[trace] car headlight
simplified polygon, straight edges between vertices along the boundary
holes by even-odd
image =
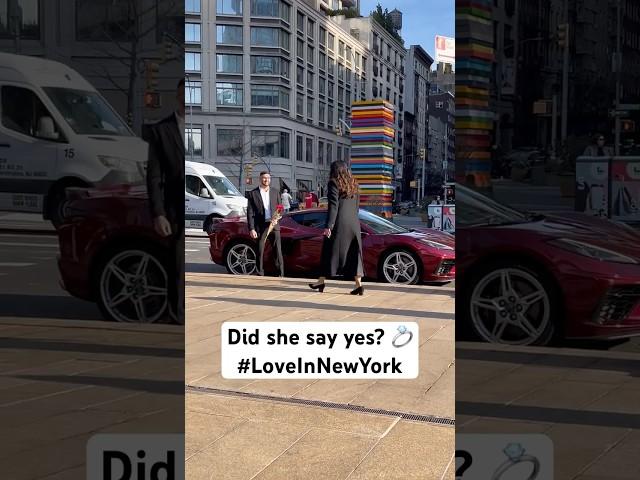
[[[98,155],[98,160],[107,168],[121,171],[126,172],[139,172],[139,167],[136,162],[130,159],[106,155]]]
[[[566,238],[561,238],[549,241],[550,244],[562,249],[597,260],[616,263],[633,264],[638,264],[638,261],[630,257],[614,251],[605,248],[580,241]]]
[[[422,242],[428,245],[433,248],[445,250],[454,250],[454,248],[450,246],[441,243],[426,239],[422,238],[424,239],[418,239]]]

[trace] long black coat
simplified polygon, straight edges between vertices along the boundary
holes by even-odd
[[[331,277],[340,275],[349,278],[363,275],[362,243],[359,216],[359,197],[345,198],[340,198],[337,183],[330,181],[328,187],[328,213],[325,228],[331,228],[331,237],[324,239],[322,254],[322,276]]]

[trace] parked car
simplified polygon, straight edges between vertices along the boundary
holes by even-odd
[[[365,275],[375,280],[401,284],[415,284],[421,282],[449,282],[455,279],[455,239],[450,235],[435,231],[418,232],[405,229],[364,210],[360,210]],[[282,243],[287,275],[314,276],[319,275],[321,250],[323,241],[322,233],[327,213],[327,209],[315,208],[286,214],[280,222]],[[251,274],[255,272],[257,245],[250,237],[245,217],[215,219],[210,237],[210,250],[212,261],[225,266],[230,274]],[[265,271],[270,272],[276,271],[268,243],[265,253]]]
[[[501,205],[490,198],[458,185],[456,242],[459,273],[457,284],[457,318],[461,325],[457,330],[462,334],[470,332],[484,341],[516,345],[548,344],[553,338],[621,338],[640,334],[640,234],[628,226],[576,213],[545,215],[521,212]]]
[[[168,241],[158,236],[153,229],[146,190],[144,186],[114,190],[76,189],[68,191],[68,201],[64,210],[63,222],[58,231],[60,251],[58,263],[62,286],[73,296],[97,303],[104,317],[113,321],[151,323],[166,318],[167,307],[168,263],[173,257]]]

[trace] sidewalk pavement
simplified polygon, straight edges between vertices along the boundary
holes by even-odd
[[[269,479],[429,479],[454,478],[454,338],[454,287],[396,287],[383,284],[366,284],[365,296],[348,296],[351,283],[331,282],[323,294],[307,289],[308,280],[187,273],[186,282],[187,302],[186,335],[186,476],[191,480],[222,478],[230,480]],[[220,375],[220,326],[225,321],[417,321],[420,325],[420,375],[414,380],[225,380]],[[368,409],[385,409],[397,414],[373,413]],[[401,413],[417,415],[411,419],[401,418]]]
[[[0,317],[0,345],[2,352],[0,363],[0,436],[5,439],[0,455],[0,469],[3,478],[15,480],[49,479],[54,480],[79,480],[87,478],[85,463],[87,442],[95,433],[180,433],[183,427],[183,327],[167,325],[129,325],[101,321]]]
[[[640,448],[640,357],[637,353],[588,350],[566,348],[513,347],[463,342],[456,342],[457,371],[456,384],[456,433],[542,433],[548,435],[554,443],[554,480],[628,480],[640,478],[640,465],[636,459]]]
[[[42,218],[42,214],[26,213],[0,212],[0,230],[23,231],[27,231],[36,233],[51,234],[55,234],[55,229],[51,223],[51,222]]]

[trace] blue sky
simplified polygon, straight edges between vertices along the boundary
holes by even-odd
[[[395,7],[403,13],[403,26],[401,34],[405,41],[406,48],[413,44],[421,45],[433,58],[435,54],[434,49],[435,35],[441,35],[455,37],[455,0],[361,0],[361,14],[366,17],[380,3],[383,9],[393,10]]]

